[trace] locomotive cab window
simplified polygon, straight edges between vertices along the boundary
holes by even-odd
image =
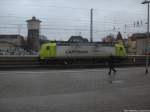
[[[47,45],[46,50],[50,50],[50,46],[48,46]]]
[[[124,48],[120,47],[120,51],[124,50],[122,49]]]

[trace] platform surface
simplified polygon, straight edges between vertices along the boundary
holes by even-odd
[[[0,112],[123,112],[126,110],[150,110],[150,73],[146,75],[144,73],[146,68],[139,67],[137,68],[133,67],[128,68],[117,68],[117,73],[112,75],[113,76],[108,76],[108,69],[87,69],[65,70],[24,70],[2,71],[0,73]]]

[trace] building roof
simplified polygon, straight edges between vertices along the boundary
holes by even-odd
[[[0,35],[0,42],[3,43],[1,42],[11,43],[18,46],[21,46],[25,44],[24,37],[20,35],[16,34],[11,35],[9,34],[10,35],[4,34],[2,35]],[[16,42],[16,40],[17,40],[17,41]]]
[[[88,39],[84,38],[81,36],[71,36],[68,41],[69,42],[88,42]]]
[[[15,39],[19,37],[23,38],[23,36],[15,34],[11,35],[3,34],[4,35],[0,35],[0,39],[4,38],[2,39],[6,38],[4,39],[8,38]]]
[[[41,21],[38,19],[37,20],[35,16],[33,16],[32,19],[27,20],[27,22],[35,21],[39,22],[43,22]]]
[[[131,38],[133,40],[139,39],[143,39],[147,38],[147,33],[136,33],[132,35]],[[149,34],[150,36],[150,33]]]
[[[4,44],[5,43],[9,44],[13,46],[17,46],[15,44],[10,42],[4,41],[0,41],[0,44]]]

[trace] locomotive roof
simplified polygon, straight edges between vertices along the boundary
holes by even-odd
[[[60,43],[58,42],[55,44],[60,45],[64,46],[62,45],[67,46],[80,45],[80,46],[84,45],[82,46],[99,46],[97,45],[106,46],[114,46],[115,43],[106,43],[100,42],[86,43],[73,43],[67,42],[61,43],[63,42]]]

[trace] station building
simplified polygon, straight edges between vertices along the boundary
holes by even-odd
[[[4,48],[15,47],[23,47],[25,44],[24,37],[20,35],[0,35],[0,48]]]
[[[24,49],[25,45],[24,37],[20,35],[0,35],[0,55],[28,55],[31,54]]]
[[[136,33],[134,34],[130,37],[128,39],[128,52],[131,54],[142,55],[146,54],[146,52],[147,50],[150,54],[150,38],[147,39],[147,34],[145,33]]]

